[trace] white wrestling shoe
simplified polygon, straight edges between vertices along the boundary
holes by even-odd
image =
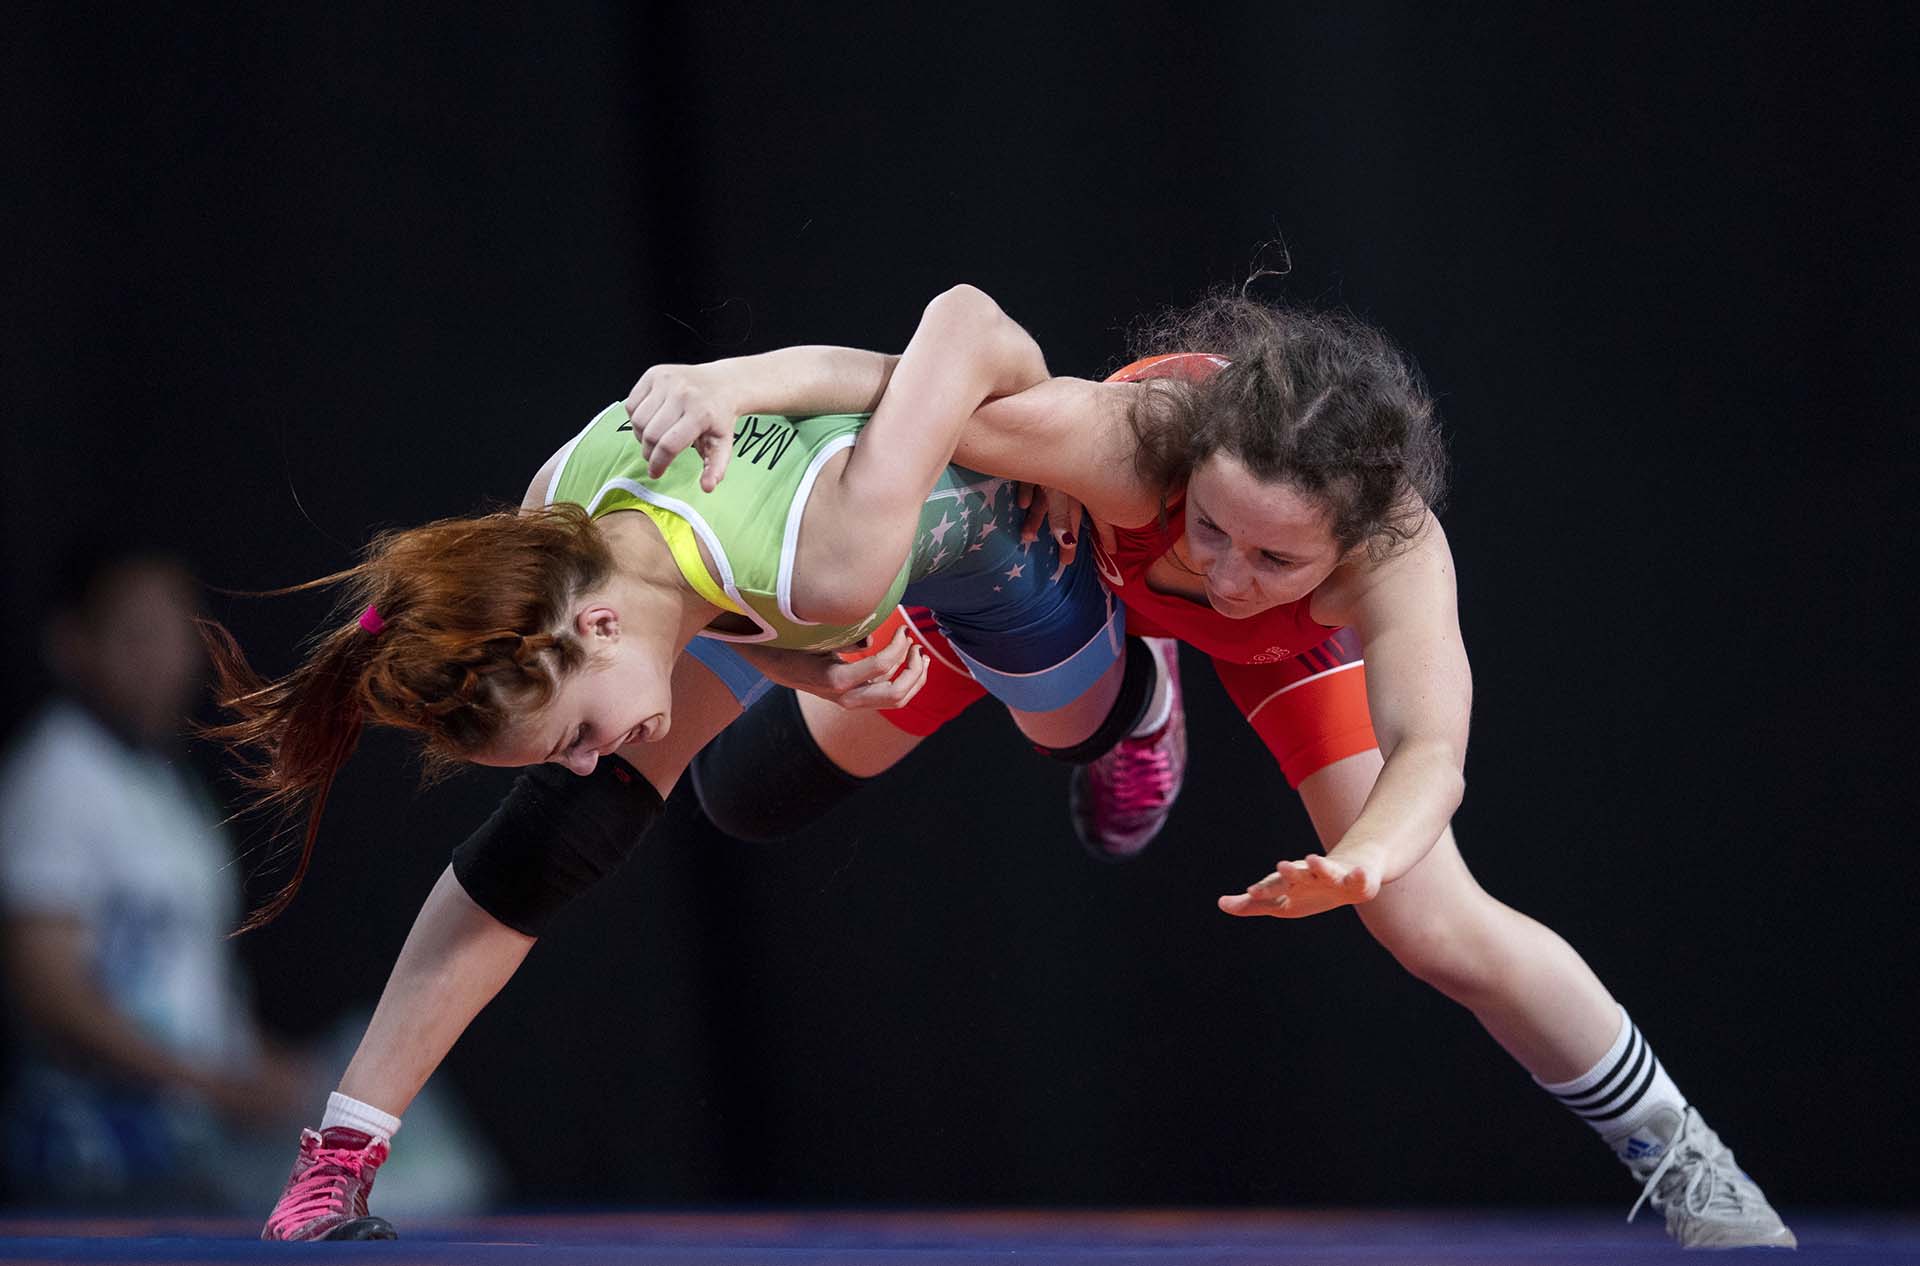
[[[1733,1155],[1693,1108],[1687,1107],[1663,1151],[1624,1162],[1644,1187],[1627,1220],[1631,1222],[1646,1202],[1665,1214],[1667,1231],[1682,1248],[1797,1247],[1797,1242],[1752,1179],[1739,1168]],[[1671,1112],[1662,1124],[1672,1122]]]

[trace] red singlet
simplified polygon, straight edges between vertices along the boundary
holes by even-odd
[[[1275,607],[1241,620],[1225,616],[1204,603],[1150,589],[1145,574],[1184,534],[1181,496],[1169,505],[1166,524],[1115,530],[1115,549],[1110,553],[1099,544],[1097,532],[1086,532],[1104,583],[1127,607],[1127,633],[1138,636],[1175,638],[1210,656],[1226,690],[1276,757],[1291,786],[1336,761],[1377,747],[1366,704],[1364,669],[1358,640],[1349,631],[1320,625],[1309,614],[1310,598]],[[959,662],[928,619],[915,619],[913,633],[932,652],[927,683],[908,705],[881,714],[908,733],[926,736],[986,693],[957,667]],[[1214,355],[1186,353],[1147,358],[1117,371],[1108,381],[1133,381],[1154,377],[1205,378],[1227,362]]]
[[[1328,639],[1338,630],[1313,621],[1308,597],[1243,618],[1228,617],[1209,605],[1182,595],[1158,592],[1147,583],[1147,572],[1161,557],[1174,549],[1184,534],[1183,493],[1169,500],[1166,525],[1156,523],[1133,529],[1113,529],[1115,547],[1111,555],[1101,544],[1098,533],[1089,532],[1095,562],[1104,583],[1128,608],[1127,632],[1139,636],[1176,638],[1216,659],[1238,664],[1269,664],[1285,660]]]

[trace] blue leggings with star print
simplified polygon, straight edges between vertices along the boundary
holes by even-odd
[[[1045,530],[1030,544],[1020,540],[1025,511],[1017,506],[1012,482],[951,465],[927,499],[920,520],[903,604],[930,608],[966,670],[1008,707],[1039,713],[1065,706],[1102,676],[1124,651],[1124,610],[1101,585],[1091,549],[1080,549],[1071,565],[1061,566],[1055,541]],[[725,642],[700,637],[687,650],[721,677],[744,709],[766,689],[766,680]]]

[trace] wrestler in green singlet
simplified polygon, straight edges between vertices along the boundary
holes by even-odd
[[[704,635],[738,642],[770,642],[783,648],[823,650],[857,644],[893,611],[909,581],[938,570],[964,552],[960,542],[945,537],[964,518],[1006,509],[995,504],[1008,482],[949,465],[927,500],[912,556],[904,560],[881,603],[859,624],[821,624],[800,619],[792,610],[793,569],[801,520],[812,484],[829,458],[854,443],[870,414],[838,414],[799,418],[757,413],[736,422],[733,458],[724,481],[711,494],[700,489],[701,457],[691,450],[679,454],[658,479],[651,478],[622,403],[609,404],[564,450],[544,500],[579,504],[595,517],[617,510],[638,509],[656,520],[685,579],[708,601],[744,619],[737,633],[713,627]],[[715,575],[708,572],[698,544],[712,557]],[[968,494],[983,500],[969,506]]]

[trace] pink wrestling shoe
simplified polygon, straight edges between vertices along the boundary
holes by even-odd
[[[377,1170],[389,1155],[389,1146],[360,1131],[344,1127],[333,1127],[320,1132],[302,1130],[298,1155],[285,1190],[262,1230],[262,1241],[391,1240],[398,1236],[386,1219],[368,1215],[367,1199]]]
[[[1070,783],[1069,810],[1078,839],[1091,855],[1105,861],[1127,861],[1144,850],[1165,824],[1183,781],[1188,756],[1183,701],[1179,678],[1177,642],[1170,638],[1144,638],[1158,659],[1172,692],[1168,720],[1151,735],[1123,739],[1114,749],[1090,764],[1075,769]]]

